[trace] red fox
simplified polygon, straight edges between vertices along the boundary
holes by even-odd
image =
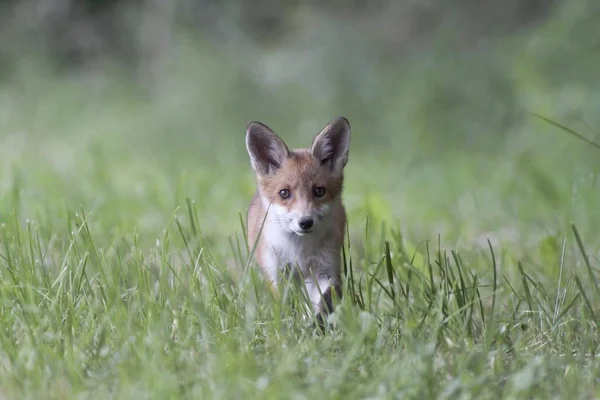
[[[247,217],[248,243],[251,250],[256,246],[254,254],[264,276],[270,283],[272,289],[277,295],[281,274],[291,272],[293,277],[304,282],[316,314],[320,321],[327,314],[333,311],[332,290],[341,298],[341,248],[343,244],[346,220],[346,212],[342,202],[343,172],[348,160],[351,131],[347,118],[340,117],[331,121],[314,139],[310,148],[290,150],[281,138],[267,126],[259,122],[251,122],[246,129],[246,145],[252,166],[257,178],[257,190],[250,204]]]

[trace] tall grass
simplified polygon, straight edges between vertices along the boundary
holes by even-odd
[[[487,253],[465,254],[445,247],[441,241],[424,243],[414,252],[407,251],[402,231],[382,229],[381,241],[361,250],[352,247],[350,238],[344,247],[345,294],[328,320],[327,334],[321,336],[315,329],[305,295],[294,286],[286,298],[272,296],[249,259],[251,250],[241,242],[243,228],[232,242],[231,253],[220,254],[204,240],[194,203],[188,200],[186,208],[177,213],[151,249],[140,246],[137,233],[112,236],[98,230],[92,214],[83,210],[66,213],[63,226],[40,226],[36,222],[20,220],[14,213],[2,226],[0,303],[2,394],[11,398],[36,397],[143,397],[158,398],[187,397],[218,398],[245,397],[304,398],[319,394],[333,398],[350,397],[542,397],[571,394],[579,398],[595,397],[597,377],[599,291],[597,281],[598,261],[589,255],[575,226],[554,263],[559,270],[559,280],[538,279],[535,269],[519,261],[500,260],[490,243]],[[569,251],[569,242],[576,244],[577,252]],[[512,277],[502,271],[518,270]]]

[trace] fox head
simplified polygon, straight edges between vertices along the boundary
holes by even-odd
[[[248,125],[246,133],[246,145],[250,158],[252,167],[256,174],[258,183],[258,191],[265,206],[269,208],[269,214],[284,232],[302,236],[321,231],[325,226],[334,222],[332,208],[340,202],[343,183],[343,171],[348,159],[351,128],[347,119],[341,117],[333,120],[315,137],[310,148],[290,150],[281,138],[267,126],[259,122],[253,122]]]

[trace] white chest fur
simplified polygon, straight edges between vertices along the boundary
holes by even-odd
[[[331,226],[321,226],[319,231],[300,236],[283,228],[278,224],[267,217],[263,232],[265,244],[263,259],[264,266],[274,279],[277,274],[288,266],[299,273],[306,279],[313,275],[319,279],[332,277],[339,267],[340,255],[340,249],[336,248]]]

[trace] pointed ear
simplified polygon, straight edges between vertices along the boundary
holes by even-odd
[[[314,157],[320,161],[321,165],[327,165],[333,171],[341,172],[347,163],[350,143],[351,129],[350,125],[347,119],[342,116],[331,121],[315,138],[311,146],[310,151]]]
[[[268,175],[280,168],[284,161],[289,155],[289,150],[286,145],[275,132],[265,125],[259,122],[251,122],[248,126],[246,132],[246,147],[251,160],[252,167],[257,175]]]

